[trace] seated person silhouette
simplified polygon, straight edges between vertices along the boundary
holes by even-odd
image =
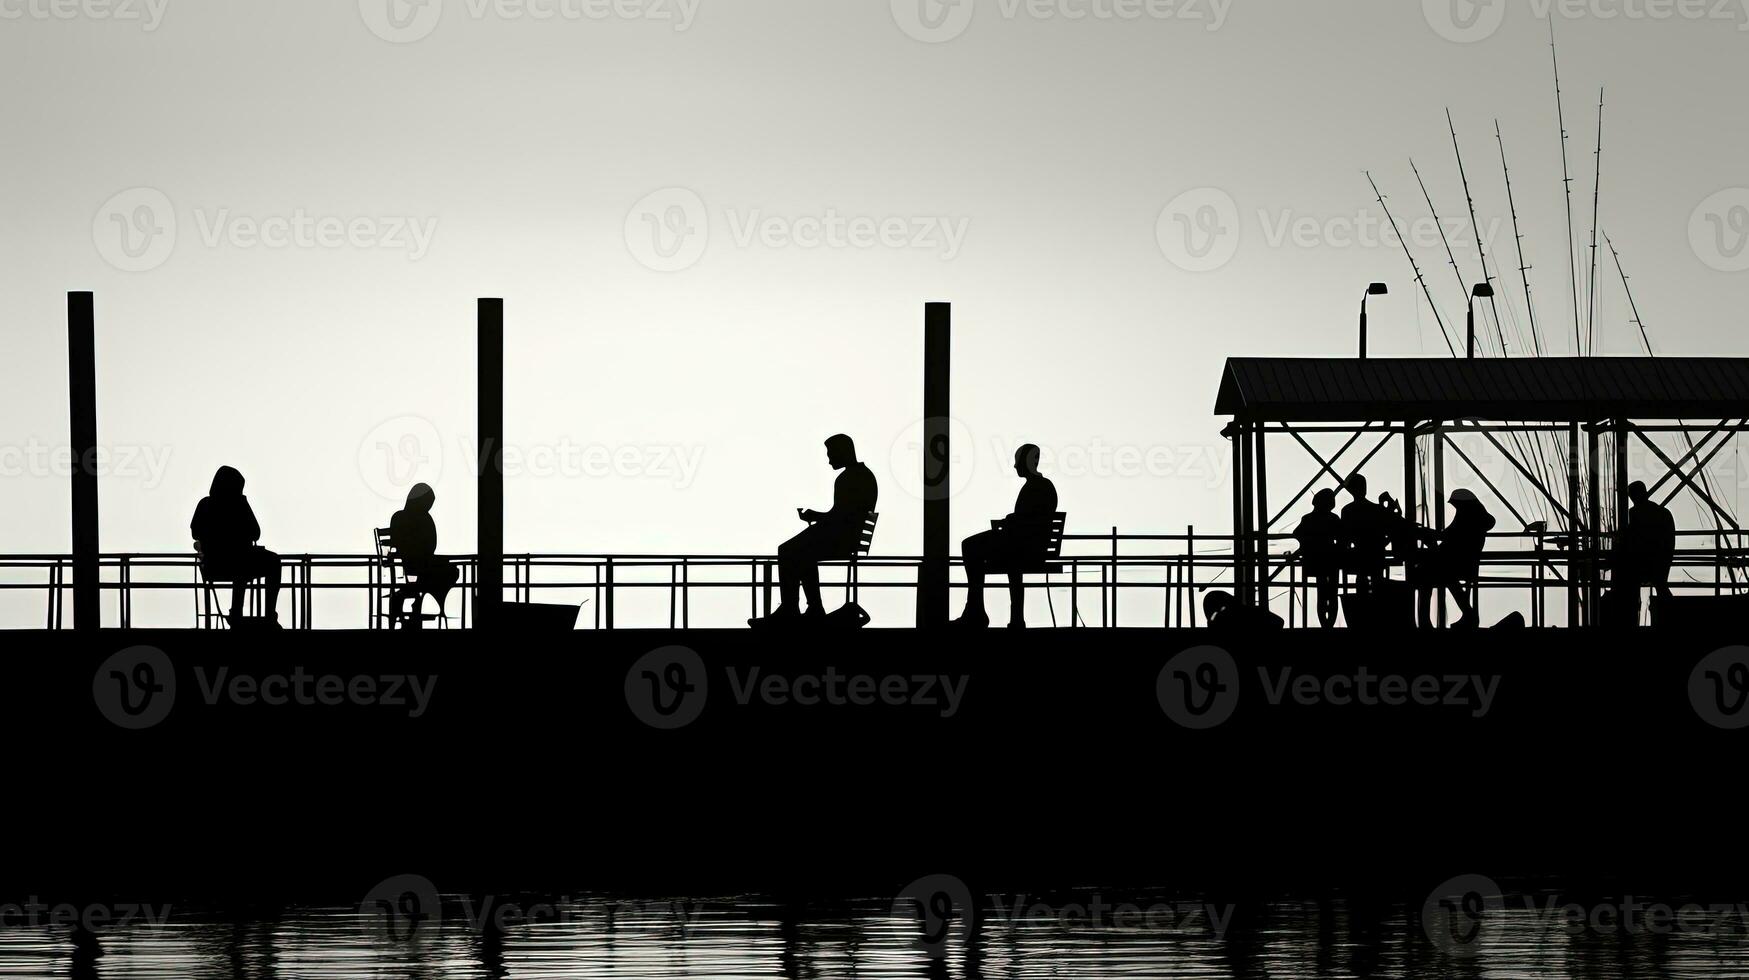
[[[1382,508],[1367,498],[1367,479],[1358,472],[1348,477],[1343,486],[1354,498],[1342,511],[1340,520],[1342,563],[1343,569],[1354,575],[1356,593],[1363,595],[1371,595],[1377,582],[1384,577],[1388,536],[1388,516]]]
[[[403,509],[394,514],[390,523],[390,539],[396,555],[410,581],[391,596],[392,618],[404,621],[409,629],[422,629],[419,605],[423,595],[429,594],[435,599],[441,613],[447,594],[455,585],[459,576],[459,569],[448,560],[436,555],[437,531],[431,512],[435,499],[434,490],[422,482],[411,488]],[[414,602],[410,617],[403,613],[403,604],[410,599]]]
[[[832,468],[842,471],[835,481],[833,507],[826,512],[798,508],[798,516],[810,526],[778,547],[781,604],[767,618],[748,620],[751,626],[782,625],[823,620],[825,615],[820,592],[818,561],[849,558],[859,546],[861,529],[876,507],[878,495],[877,480],[867,466],[857,460],[853,441],[848,435],[838,434],[826,440],[827,459]],[[798,592],[805,592],[808,608],[805,614],[798,609]]]
[[[264,583],[267,620],[271,628],[280,628],[276,612],[281,576],[280,556],[256,544],[261,534],[258,522],[243,491],[245,480],[239,471],[229,466],[221,466],[215,474],[208,495],[198,504],[190,526],[201,568],[208,581],[234,583],[231,607],[226,621],[235,628],[243,622],[243,604],[247,584],[258,579]]]
[[[962,617],[952,622],[956,627],[985,628],[990,625],[984,602],[984,581],[990,572],[1027,564],[1044,558],[1048,550],[1058,499],[1054,484],[1038,472],[1040,448],[1028,443],[1015,452],[1014,471],[1025,481],[1017,496],[1014,511],[1001,521],[993,522],[993,529],[963,540],[962,551],[968,583],[968,597]],[[1025,593],[1022,572],[1010,570],[1010,628],[1024,628]]]
[[[1294,532],[1294,536],[1299,545],[1299,557],[1305,576],[1315,583],[1317,613],[1320,624],[1327,629],[1336,624],[1339,604],[1338,590],[1341,574],[1341,521],[1335,513],[1336,491],[1326,488],[1314,495],[1312,512],[1304,516]]]
[[[1624,563],[1628,572],[1627,580],[1635,585],[1636,603],[1638,586],[1650,586],[1658,598],[1669,598],[1672,594],[1668,584],[1676,547],[1676,531],[1674,519],[1669,510],[1651,499],[1648,489],[1643,482],[1634,482],[1628,489],[1628,496],[1633,505],[1629,511],[1626,530]]]
[[[1202,604],[1208,629],[1220,632],[1250,632],[1280,629],[1285,625],[1281,617],[1255,606],[1239,603],[1231,593],[1220,590],[1208,592]]]
[[[1470,588],[1479,578],[1479,566],[1489,533],[1497,522],[1472,491],[1460,488],[1453,491],[1448,502],[1456,512],[1453,519],[1442,533],[1422,528],[1419,535],[1430,549],[1418,560],[1419,622],[1424,629],[1432,626],[1430,611],[1432,595],[1440,588],[1448,590],[1462,613],[1454,628],[1475,628],[1480,625],[1479,611],[1470,604]]]

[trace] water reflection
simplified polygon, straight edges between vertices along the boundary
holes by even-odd
[[[412,935],[388,929],[358,907],[291,908],[238,916],[178,907],[162,924],[128,924],[81,935],[61,925],[14,922],[0,928],[0,977],[351,980],[362,977],[451,978],[712,978],[971,980],[1032,977],[1301,978],[1343,977],[1606,978],[1635,976],[1734,977],[1749,975],[1746,906],[1697,904],[1667,923],[1634,916],[1635,900],[1619,898],[1576,903],[1543,892],[1487,908],[1473,945],[1455,950],[1431,937],[1418,905],[1349,897],[1233,904],[1132,893],[1122,897],[1080,892],[1046,901],[1006,895],[979,902],[977,918],[956,917],[939,947],[922,942],[920,922],[882,899],[832,905],[779,903],[754,897],[668,901],[447,896]]]

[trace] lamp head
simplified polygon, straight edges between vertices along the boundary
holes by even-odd
[[[1368,296],[1387,295],[1389,291],[1387,284],[1382,282],[1373,282],[1368,288],[1367,292]]]
[[[1474,286],[1472,293],[1473,298],[1493,298],[1495,294],[1494,290],[1491,284],[1487,283],[1482,283]]]

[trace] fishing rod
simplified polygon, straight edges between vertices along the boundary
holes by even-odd
[[[1422,191],[1448,257],[1448,262],[1460,287],[1460,295],[1467,296],[1469,291],[1445,230],[1444,225],[1439,216],[1427,186],[1412,158],[1408,161]]]
[[[1591,269],[1589,283],[1587,326],[1588,352],[1595,353],[1595,331],[1598,249],[1598,243],[1601,185],[1601,162],[1604,114],[1604,89],[1600,88],[1598,111],[1596,154],[1596,172],[1594,180],[1594,216],[1591,247]]]
[[[1510,355],[1499,311],[1493,277],[1489,272],[1484,244],[1474,200],[1468,180],[1451,111],[1447,107],[1446,114],[1457,164],[1471,222],[1472,230],[1476,243],[1484,281],[1489,287],[1488,299],[1494,321],[1502,357]]]
[[[1568,258],[1571,283],[1574,321],[1575,353],[1583,355],[1575,249],[1573,236],[1572,185],[1567,147],[1569,135],[1564,123],[1564,111],[1558,64],[1558,50],[1555,39],[1554,22],[1552,16],[1549,20],[1551,56],[1554,72],[1555,96],[1560,137],[1563,172],[1563,187],[1565,195],[1567,220]]]
[[[1500,149],[1501,159],[1519,264],[1519,270],[1526,300],[1534,355],[1540,358],[1543,354],[1539,329],[1536,322],[1531,286],[1528,279],[1528,273],[1532,267],[1526,262],[1523,247],[1524,236],[1521,232],[1510,176],[1510,171],[1499,122],[1496,118],[1496,134]]]
[[[1456,348],[1450,337],[1423,273],[1414,257],[1407,240],[1401,234],[1385,199],[1370,171],[1363,171],[1370,184],[1381,207],[1411,266],[1416,281],[1421,287],[1434,315],[1443,339],[1452,355],[1457,356]]]

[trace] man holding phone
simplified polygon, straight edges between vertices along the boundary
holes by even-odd
[[[778,547],[778,557],[781,604],[767,618],[750,620],[750,625],[758,626],[822,620],[825,616],[820,591],[818,561],[849,557],[858,547],[861,527],[877,505],[878,489],[876,478],[866,465],[857,460],[854,443],[850,436],[838,433],[825,441],[828,463],[840,473],[835,482],[833,507],[826,513],[798,507],[798,516],[810,526]],[[798,596],[805,592],[808,607],[805,614],[798,609]]]

